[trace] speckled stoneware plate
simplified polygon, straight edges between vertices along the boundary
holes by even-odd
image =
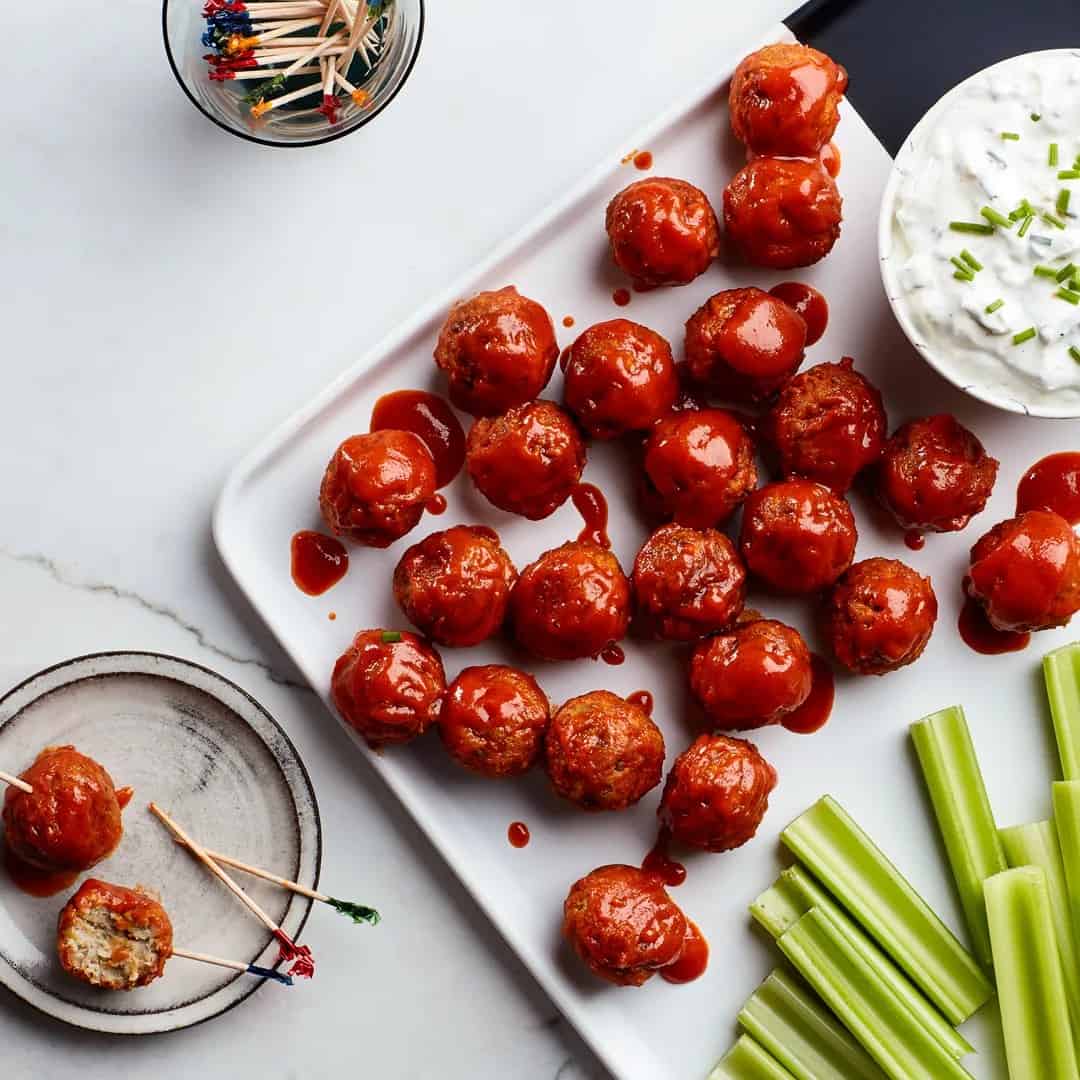
[[[136,793],[124,813],[124,835],[117,852],[86,875],[128,886],[140,884],[157,891],[173,922],[177,947],[272,967],[278,954],[264,928],[206,870],[177,845],[145,806],[153,799],[202,843],[315,888],[321,860],[321,828],[314,790],[294,747],[276,721],[250,696],[220,675],[184,660],[156,654],[123,652],[83,656],[36,674],[0,699],[0,760],[5,771],[21,772],[46,745],[70,744],[104,764],[118,786],[130,785]],[[119,1034],[149,1034],[187,1027],[215,1017],[245,1000],[264,983],[250,976],[174,957],[162,978],[148,987],[128,993],[99,991],[73,980],[61,970],[55,954],[55,928],[58,913],[77,885],[49,899],[35,899],[20,892],[5,874],[0,874],[0,983],[43,1012],[78,1027]],[[293,938],[300,934],[312,902],[236,872],[242,886]]]

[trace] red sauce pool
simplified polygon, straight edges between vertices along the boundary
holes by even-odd
[[[567,315],[562,320],[562,325],[566,328],[570,328],[574,326],[575,320],[573,316]]]
[[[771,294],[792,308],[803,318],[807,325],[806,346],[814,345],[823,335],[828,325],[829,313],[828,303],[820,292],[812,287],[802,283],[792,281],[779,284],[770,290]]]
[[[610,548],[610,539],[607,534],[608,508],[604,495],[596,486],[586,483],[580,483],[575,486],[571,494],[573,504],[583,518],[584,526],[578,537],[579,542],[590,543],[603,548]]]
[[[667,982],[675,984],[684,984],[695,980],[703,975],[708,966],[709,952],[708,943],[694,923],[688,921],[688,928],[683,951],[678,961],[660,970],[660,974]]]
[[[653,157],[652,152],[647,151],[641,151],[635,154],[632,160],[635,167],[640,170],[645,171],[651,168],[653,164]]]
[[[835,179],[840,173],[842,163],[841,154],[835,143],[830,142],[823,147],[819,155],[819,160],[826,171]]]
[[[439,396],[420,390],[401,390],[383,396],[376,403],[372,411],[370,430],[375,431],[388,429],[409,431],[420,437],[428,447],[435,459],[438,488],[451,482],[461,469],[465,455],[465,436],[460,423],[447,402]]]
[[[1080,524],[1080,452],[1064,452],[1051,455],[1039,461],[1026,473],[1019,483],[1017,493],[1017,513],[1040,509],[1054,511],[1066,519],[1073,526]]]
[[[568,346],[561,351],[559,362],[560,370],[565,372],[569,363],[571,348]]]
[[[612,297],[613,301],[616,305],[621,307],[626,306],[630,303],[631,297],[630,291],[625,288],[618,288],[613,292]]]
[[[617,643],[611,642],[600,652],[600,658],[606,663],[613,666],[617,666],[625,663],[625,654],[623,649]]]
[[[969,597],[965,602],[960,614],[958,627],[961,638],[973,650],[984,655],[996,655],[1024,650],[1030,642],[1030,633],[998,630],[989,623],[981,606]]]
[[[799,734],[810,734],[822,728],[830,717],[835,697],[834,675],[830,664],[817,654],[813,654],[811,659],[812,667],[812,684],[809,696],[802,706],[783,717],[781,721],[783,728]]]
[[[124,787],[115,791],[116,797],[121,811],[128,806],[134,794],[134,789],[130,787]]]
[[[340,581],[348,571],[349,557],[344,545],[334,538],[317,532],[304,530],[294,534],[291,543],[291,570],[293,581],[301,591],[312,597],[323,594]]]
[[[526,824],[515,820],[508,828],[507,835],[509,843],[515,848],[519,849],[527,846],[530,840],[530,832]]]
[[[331,621],[335,621],[337,617],[336,612],[332,611],[328,613],[328,619]]]
[[[626,701],[640,708],[646,713],[651,716],[654,706],[654,701],[653,696],[648,690],[640,690],[627,695]]]
[[[25,894],[38,898],[50,897],[69,888],[79,877],[79,872],[55,872],[43,871],[24,862],[5,847],[4,852],[4,866],[9,877],[16,887]]]
[[[904,538],[905,545],[911,550],[916,551],[922,550],[926,543],[924,534],[916,530],[910,530],[905,533]]]
[[[687,877],[685,866],[671,858],[669,851],[671,836],[669,829],[661,826],[654,846],[646,855],[641,866],[642,870],[659,876],[666,886],[674,887],[683,883]]]
[[[425,505],[425,510],[430,514],[435,515],[439,515],[445,512],[447,508],[447,503],[446,498],[442,495],[436,492],[428,501]]]

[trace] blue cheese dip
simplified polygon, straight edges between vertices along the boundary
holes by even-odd
[[[892,268],[895,285],[924,351],[942,358],[953,380],[1035,412],[1080,413],[1080,51],[1063,50],[1019,56],[980,73],[949,94],[922,122],[901,155],[893,218]]]

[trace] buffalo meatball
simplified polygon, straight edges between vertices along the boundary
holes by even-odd
[[[566,543],[543,554],[522,572],[511,594],[510,613],[516,640],[527,651],[543,659],[560,660],[599,656],[606,646],[625,637],[630,617],[631,587],[615,556],[609,551],[593,544],[577,541]]]
[[[436,490],[436,470],[433,457],[424,442],[414,433],[394,430],[383,430],[348,438],[337,448],[326,469],[320,491],[320,505],[326,525],[337,535],[366,546],[385,548],[415,527]]]
[[[777,782],[776,771],[749,741],[717,734],[703,734],[676,759],[665,784],[658,815],[673,837],[688,845],[713,852],[724,852],[738,847],[753,838],[768,808],[768,799]]]
[[[494,635],[501,628],[508,605],[511,588],[516,580],[516,570],[494,531],[484,526],[457,526],[432,534],[408,549],[398,563],[393,576],[394,595],[405,616],[424,634],[439,644],[452,647],[472,646]]]
[[[966,594],[982,606],[990,623],[998,630],[1025,632],[1064,626],[1080,608],[1080,541],[1065,518],[1052,511],[1032,510],[996,525],[972,547],[970,567],[964,583]]]
[[[520,775],[528,771],[539,758],[550,713],[548,699],[530,674],[504,665],[466,667],[448,687],[442,705],[438,729],[447,751],[466,768],[492,778]]]
[[[675,963],[681,957],[690,924],[657,877],[638,868],[626,865],[606,865],[593,871],[572,886],[564,904],[563,934],[592,972],[605,980],[621,986],[641,986],[656,972]]]
[[[3,809],[4,836],[10,855],[29,867],[47,874],[74,874],[90,869],[116,851],[123,833],[121,813],[132,793],[127,788],[117,792],[110,774],[98,763],[67,745],[45,748],[21,777],[34,791],[27,793],[13,786],[6,790]]]
[[[812,593],[833,584],[852,563],[857,540],[857,531],[854,516],[846,500],[821,484],[797,479],[768,485],[753,492],[744,504],[740,537],[740,550],[749,570],[775,591],[793,594]]]
[[[641,707],[610,692],[599,690],[569,700],[553,715],[545,740],[545,766],[553,787],[559,795],[587,811],[623,810],[637,802],[661,781],[665,751],[664,740],[658,727]]]
[[[655,426],[644,446],[642,491],[646,506],[654,516],[694,528],[711,528],[730,517],[757,483],[753,444],[744,427],[732,413],[717,409],[703,409],[672,414]]]
[[[702,190],[682,180],[652,177],[634,182],[615,196],[607,208],[606,226],[615,263],[636,281],[651,286],[686,284],[704,272],[719,252],[719,227],[716,214]]]
[[[690,689],[703,710],[710,727],[725,729],[751,729],[778,722],[805,702],[810,693],[812,682],[811,654],[800,633],[793,628],[775,620],[759,619],[741,623],[730,630],[701,642],[692,655],[690,667]]]
[[[914,421],[900,427],[885,444],[877,475],[877,489],[880,500],[903,528],[943,532],[963,529],[974,515],[982,511],[993,490],[999,463],[987,454],[978,438],[949,415],[943,414]]]
[[[573,420],[555,403],[543,399],[509,409],[502,416],[477,419],[468,435],[466,461],[469,474],[478,490],[497,508],[535,520],[547,517],[566,501],[579,481],[586,462],[585,443]]]
[[[839,236],[842,217],[842,201],[834,180],[817,161],[763,157],[750,162],[736,174],[724,192],[724,218],[727,234],[751,265],[780,269],[808,266],[819,261],[828,254]]]
[[[671,640],[690,641],[726,628],[737,618],[743,607],[745,596],[745,572],[728,537],[714,529],[697,530],[669,523],[653,533],[638,552],[631,575],[638,627],[648,636]]]
[[[676,399],[679,387],[670,347],[663,337],[651,329],[625,319],[616,319],[590,326],[571,345],[565,372],[564,391],[565,403],[588,433],[598,439],[613,439],[631,431],[646,429],[670,410]]]
[[[814,157],[832,137],[839,119],[838,107],[847,87],[847,72],[824,53],[801,44],[779,43],[767,46],[749,55],[738,65],[732,81],[729,100],[732,129],[736,137],[753,153],[786,157]]]
[[[685,350],[691,375],[698,381],[709,385],[724,397],[740,401],[755,401],[767,398],[793,375],[803,360],[807,334],[806,322],[787,303],[757,288],[749,287],[722,291],[712,296],[686,323]]]
[[[438,718],[446,680],[439,655],[421,638],[412,633],[374,629],[360,632],[338,660],[333,670],[331,688],[334,701],[345,721],[363,737],[372,748],[409,741],[422,733]]]
[[[886,418],[880,392],[853,368],[853,360],[846,358],[839,363],[817,365],[795,376],[781,391],[776,402],[761,424],[762,433],[775,452],[783,475],[817,481],[840,493],[847,491],[860,471],[880,459],[886,432]]]
[[[67,973],[93,986],[111,990],[130,990],[148,985],[162,975],[173,948],[173,930],[170,919],[158,900],[142,888],[131,889],[88,878],[59,913],[57,941],[59,962]]]
[[[436,364],[448,375],[450,400],[459,408],[476,416],[493,416],[537,397],[549,381],[559,354],[553,323],[547,311],[537,302],[520,295],[512,285],[497,291],[484,292],[454,305],[442,327],[434,353]]]
[[[837,660],[846,668],[858,674],[882,675],[914,662],[921,656],[931,636],[937,615],[938,605],[931,581],[900,561],[882,558],[871,558],[855,564],[842,576],[826,599],[822,619],[823,631]]]

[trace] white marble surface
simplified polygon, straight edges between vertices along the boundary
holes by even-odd
[[[328,912],[315,912],[307,939],[318,954],[341,958],[287,997],[268,987],[241,1009],[196,1030],[141,1041],[98,1037],[45,1020],[8,995],[0,996],[0,1032],[5,1076],[83,1076],[323,1077],[578,1078],[597,1074],[590,1057],[331,720],[303,688],[224,575],[209,542],[209,510],[231,463],[363,350],[605,155],[632,149],[619,141],[706,76],[734,36],[755,38],[795,3],[769,0],[742,7],[715,0],[596,0],[574,5],[541,5],[528,0],[461,0],[432,4],[421,62],[398,101],[370,128],[321,149],[275,152],[231,138],[197,115],[174,85],[162,52],[156,3],[114,0],[84,13],[59,62],[34,45],[8,53],[0,122],[6,145],[0,177],[0,611],[0,686],[6,688],[47,664],[89,651],[130,647],[168,652],[214,666],[258,697],[285,724],[314,776],[325,827],[324,882],[338,894],[371,900],[387,917],[377,931],[354,930]],[[13,41],[57,43],[54,6],[21,3],[4,17]],[[320,276],[314,253],[321,240],[336,240],[338,272]]]

